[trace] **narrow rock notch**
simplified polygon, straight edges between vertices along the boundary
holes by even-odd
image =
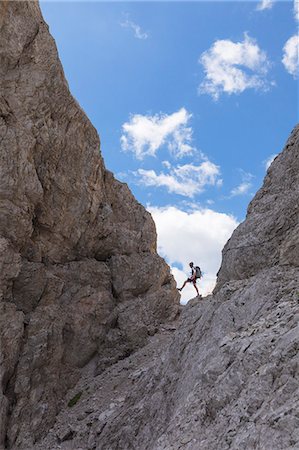
[[[299,448],[298,421],[299,393],[298,383],[299,313],[299,127],[295,128],[284,150],[271,165],[263,185],[249,206],[246,220],[237,229],[225,247],[214,294],[202,300],[192,300],[184,310],[178,326],[161,324],[175,318],[178,310],[178,295],[167,265],[156,253],[156,234],[151,217],[134,199],[126,186],[116,181],[106,169],[99,153],[99,140],[96,132],[68,90],[54,42],[35,2],[4,2],[0,11],[0,143],[1,147],[0,296],[0,447],[27,450],[79,449],[98,450],[252,450],[294,450]]]

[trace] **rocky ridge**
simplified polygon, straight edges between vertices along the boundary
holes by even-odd
[[[53,41],[40,14],[38,4],[33,2],[8,2],[1,4],[0,54],[1,88],[0,128],[1,150],[1,229],[0,374],[2,390],[0,397],[0,437],[4,448],[29,450],[119,450],[218,450],[235,449],[286,450],[299,448],[299,392],[298,385],[299,307],[298,229],[299,217],[299,127],[295,128],[284,150],[271,165],[262,187],[249,206],[246,221],[236,229],[223,251],[223,259],[214,294],[203,299],[192,299],[178,318],[177,292],[168,268],[155,252],[156,237],[152,219],[133,198],[126,186],[116,181],[105,168],[99,153],[99,142],[96,132],[69,92]]]

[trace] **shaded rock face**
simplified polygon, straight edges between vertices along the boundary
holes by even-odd
[[[131,254],[135,252],[155,252],[156,239],[154,225],[148,213],[134,199],[126,186],[114,180],[113,176],[105,170],[103,161],[99,153],[99,139],[96,131],[69,92],[57,54],[56,47],[41,16],[37,2],[22,3],[8,2],[1,5],[6,10],[2,18],[0,51],[1,91],[1,147],[7,150],[2,152],[1,177],[1,235],[9,240],[20,253],[29,260],[37,262],[45,261],[61,263],[87,256],[102,260],[114,254]]]
[[[1,153],[0,180],[0,380],[0,448],[31,448],[51,427],[66,391],[77,382],[84,367],[92,360],[94,364],[94,373],[99,374],[112,364],[136,351],[154,333],[161,322],[172,319],[177,313],[179,300],[174,281],[165,262],[156,253],[156,232],[151,216],[134,198],[126,185],[116,181],[111,173],[106,170],[100,152],[100,142],[96,131],[70,93],[57,54],[56,46],[43,19],[37,2],[11,2],[0,2],[0,149]]]

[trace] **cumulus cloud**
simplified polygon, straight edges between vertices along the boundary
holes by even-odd
[[[166,187],[169,193],[173,193],[192,198],[196,195],[202,192],[207,185],[217,186],[221,185],[222,181],[220,177],[220,167],[207,160],[198,165],[190,164],[181,165],[174,167],[166,165],[169,169],[169,173],[162,172],[158,174],[153,170],[138,169],[135,175],[139,177],[139,182],[147,186]]]
[[[265,52],[261,50],[255,40],[245,34],[243,42],[233,42],[229,40],[218,40],[206,51],[200,57],[199,62],[203,65],[205,73],[205,78],[199,87],[199,94],[205,93],[210,94],[216,101],[222,93],[235,94],[241,93],[245,90],[251,88],[258,90],[268,90],[271,83],[267,79],[267,74],[269,69],[270,63]]]
[[[134,33],[134,37],[138,39],[144,40],[148,38],[149,37],[148,33],[144,32],[141,28],[140,25],[137,24],[131,20],[130,19],[128,14],[125,15],[125,20],[119,24],[122,26],[122,27],[132,29]]]
[[[231,190],[230,195],[231,193],[230,197],[232,197],[244,195],[248,193],[252,186],[252,182],[251,181],[253,177],[253,175],[249,173],[247,173],[241,170],[242,180],[242,182],[236,187]]]
[[[192,129],[188,124],[192,116],[185,108],[181,108],[180,110],[169,115],[161,113],[152,116],[136,114],[131,116],[129,121],[122,125],[121,146],[123,150],[133,152],[138,159],[142,159],[148,155],[155,156],[157,152],[162,146],[166,146],[172,155],[179,158],[193,153],[194,149],[191,144],[192,140]]]
[[[285,67],[285,68],[294,78],[298,78],[299,63],[298,61],[299,43],[299,39],[298,35],[294,35],[287,41],[283,49],[283,55],[282,62]]]
[[[156,224],[158,237],[158,251],[167,261],[171,265],[173,274],[179,287],[183,283],[190,271],[189,262],[192,261],[201,267],[205,277],[198,284],[200,293],[205,296],[212,291],[214,287],[216,279],[216,274],[219,269],[221,261],[221,251],[224,245],[238,224],[235,218],[229,215],[217,212],[210,209],[199,209],[187,212],[173,206],[163,208],[151,206],[148,209],[152,215]],[[182,292],[182,302],[185,302],[194,297],[196,293],[193,286],[188,285]]]
[[[273,5],[274,1],[272,0],[263,0],[259,3],[258,4],[256,8],[259,11],[265,10],[267,9],[271,9]]]

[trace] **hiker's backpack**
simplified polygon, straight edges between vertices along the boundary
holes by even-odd
[[[196,271],[195,275],[196,279],[200,278],[198,279],[202,278],[202,274],[201,270],[199,266],[196,266],[195,269],[195,273]]]

